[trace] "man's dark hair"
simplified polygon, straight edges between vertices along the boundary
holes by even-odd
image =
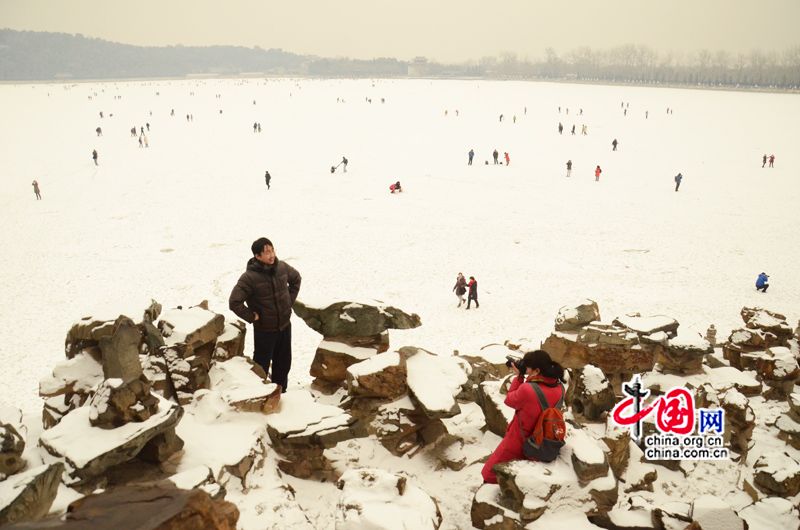
[[[254,256],[261,254],[265,246],[269,246],[274,248],[273,244],[269,239],[265,237],[261,237],[252,243],[251,248],[252,252]]]

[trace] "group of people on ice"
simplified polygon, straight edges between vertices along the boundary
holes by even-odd
[[[767,154],[764,154],[762,160],[762,168],[764,168],[768,162],[770,168],[774,167],[775,154],[771,154],[768,158]]]

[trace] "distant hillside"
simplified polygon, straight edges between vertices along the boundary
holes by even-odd
[[[27,80],[153,77],[182,76],[196,74],[239,74],[245,72],[260,72],[272,74],[293,73],[304,73],[310,58],[276,49],[268,50],[229,46],[191,47],[178,46],[156,47],[139,47],[75,35],[2,29],[0,33],[0,80]]]
[[[565,82],[628,84],[650,86],[682,86],[720,89],[794,91],[800,90],[800,45],[780,52],[763,52],[758,50],[735,56],[725,51],[698,50],[688,54],[657,53],[645,46],[628,44],[606,49],[578,48],[559,55],[551,48],[545,48],[543,57],[533,61],[510,54],[457,64],[441,64],[419,56],[408,62],[389,57],[366,60],[298,55],[278,49],[249,48],[232,46],[187,47],[183,46],[145,47],[121,44],[80,35],[0,29],[0,81],[71,79],[151,78],[158,77],[264,75],[287,75],[329,77],[404,77],[556,80]]]

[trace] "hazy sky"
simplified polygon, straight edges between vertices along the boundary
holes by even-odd
[[[800,0],[501,0],[489,1],[465,0],[284,0],[57,0],[0,0],[0,28],[75,33],[136,45],[201,45],[224,44],[278,48],[298,53],[361,58],[388,56],[406,59],[419,55],[442,61],[460,61],[511,52],[521,57],[538,57],[548,45],[561,53],[585,44],[598,49],[628,43],[644,44],[660,51],[670,50],[723,49],[734,53],[753,49],[782,50],[799,44]]]

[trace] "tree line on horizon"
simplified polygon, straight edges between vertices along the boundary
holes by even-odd
[[[800,45],[781,52],[755,50],[747,53],[701,50],[691,53],[657,52],[646,46],[629,44],[601,50],[583,46],[559,55],[553,48],[546,48],[542,57],[520,59],[514,52],[456,64],[433,62],[421,57],[410,61],[387,58],[364,60],[345,58],[326,58],[296,54],[279,49],[248,48],[239,46],[183,46],[141,47],[69,34],[0,29],[0,80],[13,81],[145,78],[152,77],[259,75],[272,76],[287,75],[333,77],[412,77],[574,80],[592,82],[694,85],[748,88],[753,87],[787,90],[800,90]]]

